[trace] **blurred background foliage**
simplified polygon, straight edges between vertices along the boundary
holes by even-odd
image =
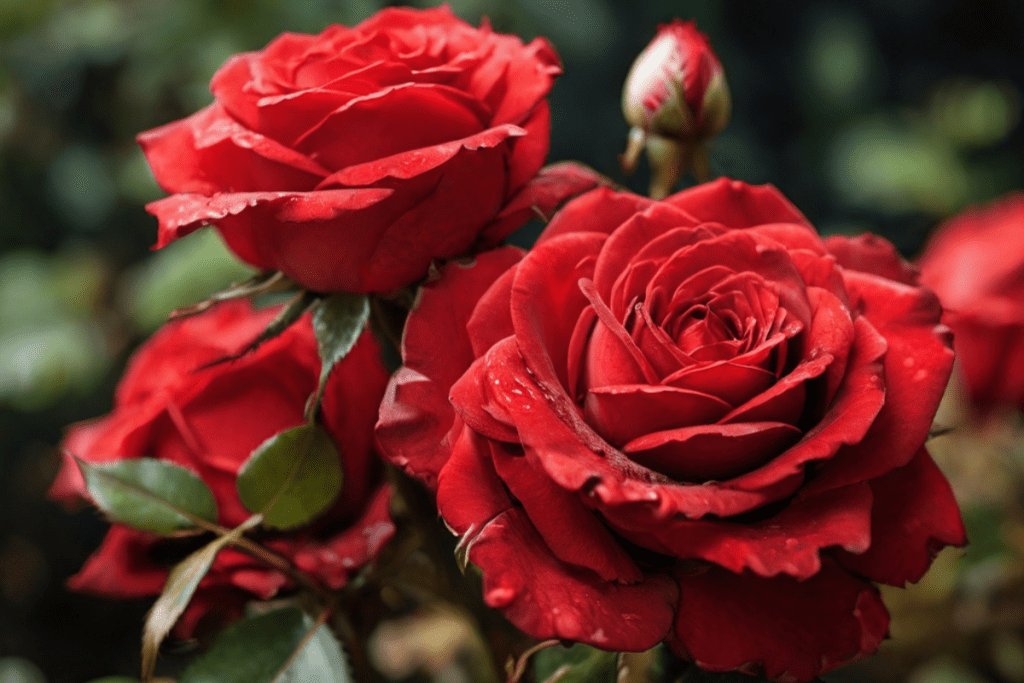
[[[175,309],[245,276],[246,269],[229,257],[212,231],[192,237],[152,253],[156,224],[142,206],[161,195],[133,138],[138,132],[184,116],[209,103],[208,79],[231,53],[260,48],[281,31],[319,32],[328,23],[354,24],[386,3],[373,0],[0,0],[0,683],[64,683],[135,671],[144,603],[116,603],[68,593],[62,583],[98,544],[105,526],[90,510],[70,514],[45,501],[64,425],[109,411],[113,387],[131,350]],[[675,17],[695,18],[721,57],[733,92],[734,118],[711,150],[712,171],[755,183],[774,182],[824,233],[873,231],[885,235],[911,258],[939,221],[964,207],[1024,186],[1024,132],[1020,126],[1024,69],[1024,5],[1018,0],[475,0],[451,0],[453,11],[474,24],[485,14],[499,31],[550,38],[566,68],[552,95],[553,125],[550,160],[578,159],[642,193],[647,177],[623,178],[616,164],[628,130],[619,113],[620,87],[632,60],[654,34],[657,24]],[[878,656],[828,677],[830,681],[1024,682],[1024,429],[1012,420],[964,427],[934,444],[964,506],[973,546],[941,555],[931,573],[911,591],[886,591],[894,614],[893,637]],[[954,391],[939,416],[947,425],[964,422]]]

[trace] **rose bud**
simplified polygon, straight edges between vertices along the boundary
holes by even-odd
[[[953,330],[959,368],[974,407],[980,415],[987,415],[1000,408],[1011,408],[1024,412],[1024,257],[1024,194],[1017,193],[1005,197],[987,206],[971,208],[941,225],[927,245],[920,262],[922,282],[934,289],[947,311],[943,319]]]
[[[623,89],[622,106],[625,119],[631,126],[627,149],[622,158],[623,169],[628,175],[635,168],[641,149],[646,147],[652,171],[651,196],[659,199],[668,195],[688,168],[692,170],[699,181],[706,180],[709,174],[705,144],[727,125],[731,110],[731,98],[722,66],[704,34],[698,31],[693,21],[685,22],[675,19],[672,23],[659,26],[657,35],[633,63]]]
[[[209,364],[240,352],[274,318],[277,308],[254,311],[246,300],[219,304],[205,313],[167,323],[134,354],[118,387],[113,412],[101,419],[72,426],[64,442],[65,462],[50,490],[51,497],[70,504],[88,498],[81,472],[73,456],[91,465],[129,458],[154,458],[179,465],[198,475],[213,493],[221,526],[234,527],[250,517],[236,490],[236,475],[253,450],[280,431],[303,424],[305,403],[318,385],[320,361],[309,315],[275,338],[235,360]],[[319,422],[338,446],[344,474],[343,487],[333,506],[304,528],[270,536],[264,543],[325,588],[340,588],[371,559],[394,532],[387,508],[388,493],[375,455],[373,425],[387,378],[376,340],[366,331],[345,359],[333,368],[323,398]],[[135,598],[160,594],[171,566],[196,547],[185,539],[167,538],[114,523],[97,551],[68,583],[72,589],[112,598]],[[247,599],[268,599],[293,583],[290,578],[231,548],[220,551],[176,629],[179,635],[189,636],[200,618],[212,611],[211,618],[238,616]]]
[[[205,226],[213,224],[237,256],[259,270],[278,270],[310,291],[390,292],[426,276],[431,261],[464,255],[481,245],[494,245],[534,216],[529,210],[504,214],[506,206],[541,204],[534,181],[549,149],[550,112],[546,97],[562,68],[554,49],[541,37],[525,45],[516,37],[470,26],[443,7],[425,10],[388,7],[353,28],[335,25],[316,35],[284,33],[262,50],[233,56],[212,78],[213,104],[191,116],[137,136],[160,187],[174,195],[146,206],[159,219],[158,248]],[[580,169],[569,165],[564,198],[575,192]],[[550,199],[560,175],[548,173],[540,189]]]
[[[921,579],[939,548],[965,543],[963,523],[949,485],[924,446],[954,359],[938,300],[890,244],[875,237],[822,237],[776,189],[721,179],[657,201],[604,188],[585,193],[556,214],[529,253],[509,247],[477,255],[474,264],[449,264],[424,288],[404,330],[403,359],[383,401],[376,434],[388,459],[435,490],[439,512],[481,573],[485,601],[534,638],[577,641],[608,650],[642,651],[662,642],[706,670],[762,673],[777,681],[804,682],[877,650],[890,620],[875,582],[898,586]]]

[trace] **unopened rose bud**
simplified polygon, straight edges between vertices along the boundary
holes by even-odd
[[[655,38],[636,59],[626,80],[623,91],[623,113],[631,128],[627,149],[621,159],[624,172],[634,171],[641,149],[646,148],[652,168],[651,195],[657,198],[665,197],[685,171],[692,170],[699,181],[708,179],[705,143],[723,129],[728,122],[731,110],[731,99],[723,70],[705,35],[698,31],[694,23],[677,20],[660,27]]]

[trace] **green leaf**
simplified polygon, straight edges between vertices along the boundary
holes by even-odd
[[[344,358],[354,346],[366,325],[370,315],[369,298],[363,294],[338,293],[324,298],[319,304],[313,314],[313,328],[317,340],[319,353],[322,360],[321,383],[325,381],[333,365]]]
[[[535,676],[538,682],[565,683],[616,683],[618,675],[617,653],[602,651],[579,643],[569,648],[555,646],[540,651],[534,657]]]
[[[308,630],[303,614],[298,608],[286,608],[237,622],[223,631],[207,652],[197,658],[186,668],[178,679],[179,683],[272,683],[300,645]],[[321,683],[330,683],[329,679],[322,678]],[[299,683],[299,679],[292,679],[290,683]]]
[[[241,501],[251,512],[263,514],[265,526],[280,529],[289,529],[304,525],[328,508],[341,490],[343,476],[339,452],[331,437],[317,423],[308,423],[279,433],[262,443],[240,469],[236,483]]]
[[[90,464],[76,458],[83,475],[89,495],[97,507],[114,521],[142,530],[165,535],[202,528],[204,522],[215,525],[217,518],[217,505],[212,491],[196,474],[178,465],[151,458],[128,459],[99,464]]]
[[[337,293],[320,300],[313,314],[312,323],[322,364],[317,390],[312,400],[307,407],[307,417],[314,416],[319,406],[329,377],[334,365],[347,355],[358,340],[370,316],[369,298],[363,294]]]
[[[353,683],[347,658],[340,644],[329,627],[321,624],[288,668],[277,680],[283,683]],[[316,624],[307,614],[305,621],[307,632]]]
[[[258,524],[259,518],[255,517],[196,551],[172,569],[162,592],[155,602],[147,615],[142,641],[142,679],[149,681],[152,676],[160,644],[184,611],[202,579],[208,572],[218,553],[225,547],[234,542],[248,529]]]
[[[109,676],[90,681],[89,683],[139,683],[139,679],[125,676]]]

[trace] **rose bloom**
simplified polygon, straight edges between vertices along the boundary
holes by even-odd
[[[253,312],[248,303],[236,301],[219,305],[202,314],[169,323],[144,344],[131,360],[117,390],[111,415],[71,427],[64,442],[65,462],[50,491],[51,497],[70,503],[87,497],[81,473],[71,455],[93,464],[126,458],[151,457],[178,464],[197,474],[211,488],[218,506],[220,525],[233,528],[251,516],[239,500],[235,485],[236,473],[257,446],[280,431],[302,424],[304,405],[317,386],[321,364],[308,315],[281,335],[238,359],[202,368],[206,364],[239,352],[260,333],[277,311],[273,308]],[[344,471],[344,485],[335,505],[305,529],[268,535],[264,543],[326,587],[338,588],[373,557],[394,530],[387,511],[388,494],[376,465],[372,427],[387,378],[376,341],[366,332],[347,357],[333,369],[322,401],[321,423],[339,447]],[[70,588],[107,597],[132,598],[160,594],[171,565],[199,546],[195,540],[162,537],[116,524],[110,528],[100,548],[69,581]],[[247,598],[267,599],[291,584],[288,578],[234,549],[225,549],[218,556],[178,626],[179,633],[190,634],[198,620],[210,610],[236,616]]]
[[[452,263],[424,287],[405,329],[402,368],[390,383],[377,428],[386,456],[436,491],[438,509],[482,573],[485,600],[531,636],[582,642],[608,650],[644,650],[662,641],[706,670],[760,672],[779,681],[804,681],[873,652],[887,633],[889,617],[873,581],[901,586],[922,576],[940,547],[965,543],[962,520],[948,484],[923,446],[954,360],[937,300],[888,242],[872,236],[821,238],[799,211],[771,186],[754,187],[726,179],[692,188],[660,202],[601,187],[568,203],[528,254],[509,247],[478,255],[473,264]]]
[[[138,138],[160,187],[174,195],[146,207],[160,220],[157,248],[212,223],[240,259],[262,270],[281,270],[294,281],[313,291],[389,292],[425,276],[431,261],[465,254],[478,243],[494,245],[531,217],[529,210],[511,216],[501,211],[517,198],[527,208],[533,202],[534,180],[549,150],[550,113],[546,97],[561,69],[555,50],[541,37],[524,46],[518,37],[494,33],[487,24],[475,29],[443,7],[424,11],[390,7],[352,28],[332,25],[318,35],[282,34],[261,51],[235,55],[212,77],[213,104],[189,117],[140,134]]]
[[[944,320],[953,330],[959,365],[973,404],[983,415],[998,407],[1010,407],[1024,411],[1024,194],[1012,194],[986,207],[973,208],[951,219],[939,228],[928,244],[920,262],[922,282],[935,290],[946,310]]]

